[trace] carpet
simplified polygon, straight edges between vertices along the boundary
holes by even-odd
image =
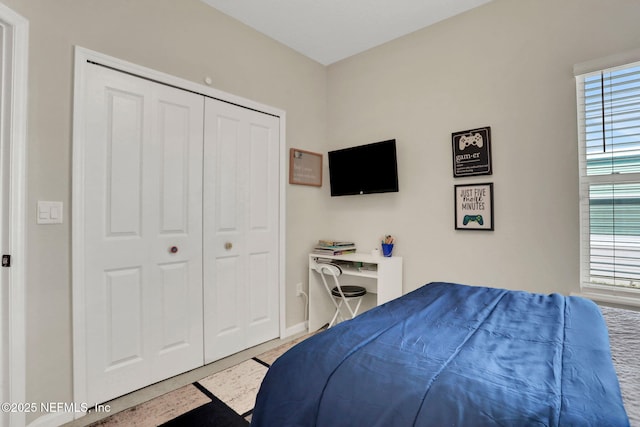
[[[638,356],[640,352],[640,312],[602,306],[600,307],[608,327],[612,358],[619,380],[623,401],[632,427],[640,427],[640,360]]]

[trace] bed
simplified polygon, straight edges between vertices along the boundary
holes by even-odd
[[[271,366],[260,388],[252,418],[252,427],[317,426],[511,426],[628,426],[629,422],[622,402],[618,380],[612,363],[606,326],[597,305],[586,299],[555,294],[547,295],[447,283],[432,283],[311,337],[289,350]]]

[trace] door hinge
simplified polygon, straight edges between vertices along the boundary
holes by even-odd
[[[5,254],[3,254],[2,257],[2,267],[11,267],[11,255]]]

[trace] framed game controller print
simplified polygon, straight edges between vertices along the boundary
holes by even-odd
[[[454,185],[455,201],[455,230],[479,230],[494,231],[493,200],[493,183],[481,183],[483,184]]]
[[[491,148],[491,130],[489,126],[481,128],[452,133],[453,169],[454,178],[461,177],[483,175],[492,175]]]

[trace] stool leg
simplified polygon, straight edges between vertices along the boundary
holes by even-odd
[[[352,309],[352,308],[348,301],[344,304],[346,305],[348,309],[352,319],[357,315],[359,309],[362,302],[362,297],[357,297],[357,301],[355,309]],[[355,304],[355,298],[352,298],[352,300]]]
[[[335,298],[334,300],[334,304],[336,307],[336,311],[330,323],[329,324],[329,328],[333,326],[334,326],[335,323],[337,319],[341,312],[340,311],[343,302],[341,299],[339,304],[335,304]]]
[[[363,297],[359,297],[358,300],[355,310],[352,313],[352,318],[354,318],[357,314],[362,302]]]
[[[341,321],[347,320],[343,315],[342,310],[343,303],[347,308],[351,317],[351,319],[355,318],[358,312],[362,302],[362,297],[358,297],[355,309],[352,308],[348,300],[346,301],[340,298],[340,302],[336,306],[336,311],[330,323],[329,322],[329,327],[333,326]],[[335,306],[335,299],[334,304]]]

